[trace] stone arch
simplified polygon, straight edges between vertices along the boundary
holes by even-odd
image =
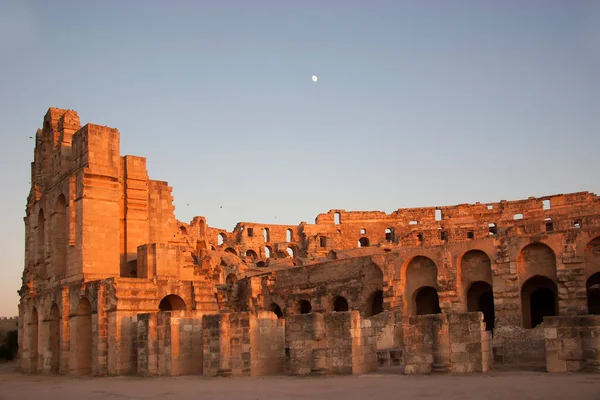
[[[186,309],[186,305],[183,299],[177,295],[171,294],[166,296],[160,301],[159,306],[159,311],[169,311],[184,310]]]
[[[226,284],[232,285],[233,284],[237,282],[237,276],[233,273],[231,273],[227,275],[226,280]]]
[[[217,245],[220,246],[226,243],[227,239],[227,237],[225,233],[221,232],[218,234],[217,241]]]
[[[38,364],[39,352],[38,348],[39,328],[39,317],[37,309],[33,306],[31,313],[28,325],[29,335],[29,362],[30,366],[29,369],[31,373],[38,373]]]
[[[547,245],[539,242],[534,242],[522,248],[517,257],[518,276],[521,285],[533,276],[544,276],[556,282],[557,281],[556,258],[554,251]]]
[[[57,199],[56,204],[52,218],[52,266],[55,276],[60,277],[64,276],[66,272],[68,239],[68,232],[67,205],[65,197],[62,193]]]
[[[333,301],[333,311],[338,312],[344,312],[349,310],[349,307],[347,299],[341,296],[336,296]]]
[[[76,323],[76,336],[75,340],[76,346],[76,375],[91,375],[92,371],[92,309],[90,301],[84,297],[80,299],[77,310]]]
[[[429,286],[425,286],[418,289],[415,293],[414,299],[415,307],[415,314],[418,315],[437,314],[442,312],[439,305],[439,299],[437,291],[434,287]]]
[[[486,330],[493,331],[495,324],[495,312],[493,292],[492,286],[490,283],[483,281],[475,281],[468,287],[466,296],[467,300],[467,312],[474,312],[478,311],[483,313],[484,321],[486,324]]]
[[[287,255],[292,258],[296,258],[296,249],[292,246],[288,246],[286,250]]]
[[[361,237],[358,241],[358,247],[369,247],[370,243],[369,239],[366,237]]]
[[[283,317],[283,313],[280,306],[277,303],[273,302],[269,307],[269,311],[271,311],[276,315],[278,319],[282,319]]]
[[[39,214],[38,212],[36,239],[36,262],[42,265],[45,263],[45,256],[46,252],[45,245],[45,218],[43,209],[40,209]]]
[[[593,275],[600,272],[600,237],[597,237],[588,242],[584,250],[584,265],[585,279],[587,280]]]
[[[404,310],[407,315],[417,315],[417,292],[424,288],[429,287],[435,290],[437,299],[437,266],[433,260],[424,256],[418,255],[409,260],[403,269],[404,301]],[[419,299],[427,299],[428,291],[422,293]]]
[[[199,222],[198,229],[199,235],[200,237],[204,237],[206,234],[206,222],[204,219],[200,219]]]
[[[233,248],[229,247],[225,249],[225,252],[228,253],[232,254],[237,256],[237,252]]]
[[[312,306],[309,300],[300,300],[298,303],[298,309],[300,314],[307,314],[311,312],[312,310]]]
[[[383,312],[383,290],[375,290],[369,297],[367,303],[367,310],[364,317],[368,318]]]
[[[293,240],[293,233],[292,229],[287,229],[286,232],[286,242],[292,242]]]
[[[265,246],[264,249],[265,254],[265,258],[271,258],[273,255],[273,251],[271,247],[269,246]]]
[[[586,282],[587,303],[588,307],[588,314],[595,315],[600,315],[600,272],[597,272],[589,277]]]
[[[245,257],[251,260],[251,261],[255,261],[258,257],[257,253],[253,250],[250,249],[245,252]]]
[[[49,317],[49,344],[48,342],[50,353],[50,372],[55,374],[59,373],[60,369],[60,356],[61,352],[60,339],[60,312],[57,304],[55,302],[51,307]]]
[[[521,289],[522,317],[523,328],[534,328],[542,322],[544,316],[553,316],[558,315],[558,291],[556,283],[551,279],[545,276],[537,275],[530,278],[523,284]]]

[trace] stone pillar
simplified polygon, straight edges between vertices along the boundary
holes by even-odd
[[[221,339],[219,342],[219,352],[220,354],[217,375],[224,377],[228,377],[232,375],[231,360],[231,351],[230,328],[230,314],[222,314],[219,323],[219,328]]]
[[[315,375],[319,376],[326,375],[328,371],[327,366],[327,342],[325,339],[325,323],[323,314],[319,313],[312,313],[313,321],[313,336],[314,340],[312,354],[312,360],[311,375]]]
[[[98,301],[97,306],[97,329],[96,333],[97,339],[97,357],[92,364],[96,369],[94,375],[103,376],[107,375],[108,350],[107,333],[107,324],[106,301],[106,287],[103,282],[99,284],[97,296]]]
[[[582,368],[586,371],[595,372],[600,372],[600,316],[593,316],[589,315],[581,318],[582,334],[582,346],[584,363]]]
[[[70,370],[69,364],[70,358],[70,318],[70,314],[69,310],[70,306],[69,293],[69,288],[66,286],[62,288],[61,297],[61,321],[60,344],[61,348],[59,372],[61,374],[68,374]]]
[[[446,314],[438,314],[436,318],[432,318],[433,346],[433,357],[432,372],[437,373],[445,373],[450,371],[450,348],[448,327],[448,323]]]

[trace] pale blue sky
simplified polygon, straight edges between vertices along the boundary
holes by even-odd
[[[147,157],[151,179],[167,180],[173,188],[177,218],[187,222],[195,215],[206,215],[209,225],[231,230],[237,221],[296,224],[302,221],[313,223],[317,214],[333,208],[392,211],[398,208],[506,200],[585,190],[598,192],[600,99],[600,1],[450,1],[280,1],[46,1],[0,0],[0,118],[3,122],[0,167],[4,172],[4,195],[0,239],[3,261],[0,271],[0,315],[15,315],[24,257],[24,213],[34,144],[31,139],[49,106],[76,109],[82,120],[120,129],[122,153]],[[318,84],[311,83],[311,74],[319,75]]]

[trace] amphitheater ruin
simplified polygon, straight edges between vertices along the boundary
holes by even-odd
[[[37,132],[26,211],[26,249],[19,308],[20,369],[27,373],[83,375],[182,375],[229,376],[359,374],[387,365],[400,365],[404,374],[443,372],[485,372],[494,365],[537,364],[553,372],[600,371],[600,196],[584,192],[493,203],[402,209],[389,213],[333,210],[317,216],[314,224],[280,225],[239,222],[231,232],[209,226],[203,216],[184,224],[175,218],[171,189],[166,182],[150,180],[144,157],[121,156],[119,130],[90,123],[82,127],[76,111],[50,108]]]

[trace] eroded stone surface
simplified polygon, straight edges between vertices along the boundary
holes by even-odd
[[[546,362],[543,315],[581,315],[600,312],[600,197],[584,192],[493,203],[402,209],[390,213],[334,210],[318,215],[314,223],[294,226],[239,222],[232,232],[211,226],[200,216],[187,223],[176,220],[169,184],[149,179],[144,158],[119,155],[120,133],[113,128],[91,124],[82,127],[75,111],[50,108],[36,137],[30,192],[24,220],[26,231],[25,264],[19,309],[20,357],[23,371],[82,375],[163,374],[201,373],[206,367],[226,371],[222,359],[210,360],[214,352],[231,355],[231,348],[242,349],[233,359],[242,375],[277,372],[289,366],[290,342],[283,343],[288,358],[281,363],[281,347],[252,355],[252,348],[266,348],[264,344],[241,343],[248,338],[234,334],[226,345],[207,342],[209,331],[220,338],[232,327],[221,322],[245,313],[264,335],[286,335],[285,322],[305,313],[330,315],[343,311],[358,312],[354,326],[371,338],[360,344],[343,342],[336,353],[311,341],[311,362],[318,368],[356,373],[371,369],[372,350],[354,350],[374,340],[379,351],[404,348],[408,317],[441,312],[450,315],[483,311],[484,328],[493,329],[492,347],[497,362]],[[479,331],[478,338],[464,337],[448,353],[457,360],[456,370],[486,370],[490,338]],[[261,326],[256,314],[271,310],[282,322]],[[353,341],[357,337],[335,330],[328,338]],[[459,344],[474,348],[473,360]],[[258,360],[271,353],[275,364]],[[328,367],[329,354],[340,359]]]

